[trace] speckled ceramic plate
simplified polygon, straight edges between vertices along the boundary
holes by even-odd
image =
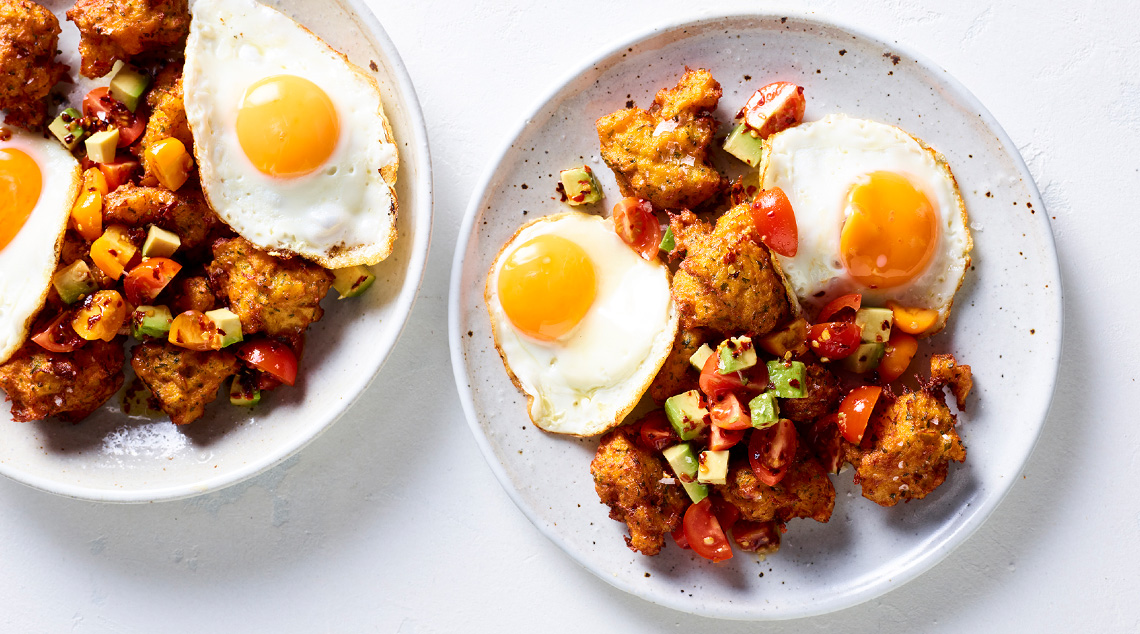
[[[371,289],[357,300],[337,302],[334,294],[324,300],[325,317],[310,329],[298,383],[294,388],[277,390],[252,411],[230,406],[223,396],[207,410],[207,415],[189,426],[177,427],[165,419],[128,418],[121,412],[119,396],[76,426],[54,420],[32,423],[13,423],[8,402],[0,402],[0,473],[40,489],[78,498],[109,501],[140,502],[179,498],[219,489],[261,472],[299,450],[337,419],[370,383],[394,345],[411,310],[422,278],[428,249],[432,212],[432,179],[426,133],[415,91],[394,45],[362,0],[287,0],[267,3],[289,14],[375,76],[381,87],[385,109],[394,129],[401,160],[396,189],[400,207],[397,239],[392,257],[373,268],[378,279]],[[63,0],[45,3],[59,15],[63,32],[60,45],[65,62],[78,70],[78,32],[62,15],[74,2]],[[88,85],[82,82],[73,89],[75,103]]]
[[[533,523],[572,557],[611,585],[650,601],[686,612],[734,619],[782,619],[822,613],[857,604],[899,586],[934,565],[971,534],[995,508],[1020,473],[1036,441],[1051,401],[1061,343],[1061,287],[1051,231],[1040,197],[1020,155],[994,119],[969,92],[934,64],[882,40],[814,18],[734,15],[663,27],[618,46],[580,69],[542,101],[510,141],[471,201],[455,257],[451,282],[450,333],[456,381],[474,435],[505,488]],[[925,499],[885,510],[861,497],[849,471],[834,478],[838,494],[832,521],[791,520],[780,551],[764,561],[742,553],[716,566],[670,544],[658,557],[644,557],[625,548],[624,525],[609,519],[595,492],[588,468],[598,441],[546,435],[528,422],[524,398],[511,383],[494,348],[482,293],[486,271],[501,245],[527,219],[565,210],[555,191],[558,170],[587,162],[595,167],[608,198],[593,211],[605,214],[620,197],[611,173],[600,160],[594,120],[631,102],[647,107],[658,89],[673,85],[686,66],[709,68],[725,89],[717,117],[727,123],[757,87],[779,78],[806,86],[808,121],[836,111],[899,125],[943,152],[954,170],[972,218],[975,265],[957,299],[955,313],[939,344],[973,366],[976,389],[959,429],[970,451],[967,463],[953,466],[947,483]]]

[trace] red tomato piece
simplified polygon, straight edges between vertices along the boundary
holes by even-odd
[[[746,430],[728,430],[712,424],[709,429],[709,450],[716,451],[726,450],[738,444],[743,438]]]
[[[752,391],[756,392],[766,389],[768,381],[767,365],[763,363],[759,363],[746,371],[721,374],[718,369],[718,357],[714,352],[706,361],[702,369],[699,380],[699,388],[710,400],[715,402],[719,401],[727,394],[731,393]]]
[[[276,341],[267,339],[262,339],[249,342],[243,345],[237,353],[237,357],[253,367],[269,374],[284,383],[291,386],[295,383],[298,366],[297,357],[293,350],[286,345]]]
[[[807,439],[813,452],[827,473],[838,474],[845,459],[845,454],[837,424],[838,414],[833,412],[820,418],[813,424]]]
[[[725,533],[729,533],[733,528],[741,516],[741,512],[736,506],[729,502],[719,495],[709,495],[712,506],[712,511],[719,523],[721,528]]]
[[[743,117],[747,125],[758,133],[763,138],[802,122],[806,107],[806,100],[803,95],[804,88],[789,82],[774,82],[757,90],[750,98],[737,118]]]
[[[844,358],[851,355],[861,343],[861,329],[855,322],[829,322],[812,325],[808,332],[808,339],[811,348],[822,360],[835,360]]]
[[[710,498],[706,498],[699,502],[689,506],[684,516],[683,523],[685,536],[691,548],[699,555],[714,562],[724,561],[732,557],[731,546],[712,509],[712,503]]]
[[[725,395],[711,407],[709,411],[711,420],[715,426],[728,430],[743,430],[751,427],[750,414],[745,406],[741,404],[740,399],[734,394],[730,393]]]
[[[765,429],[753,430],[749,443],[749,461],[755,475],[760,481],[769,486],[776,486],[783,478],[798,449],[798,436],[794,424],[789,419],[781,419],[778,423]]]
[[[638,432],[638,441],[643,447],[657,451],[661,451],[672,445],[677,444],[680,440],[672,426],[669,422],[663,410],[654,410],[643,417],[640,422]]]
[[[837,421],[838,428],[845,439],[854,444],[860,444],[873,409],[883,389],[878,386],[861,386],[851,390],[840,405]]]
[[[98,167],[103,174],[107,181],[109,191],[113,191],[122,185],[130,181],[140,165],[138,161],[130,160],[123,160],[120,156],[115,163],[102,164],[98,164]]]
[[[146,259],[128,273],[124,281],[124,290],[127,299],[133,306],[149,305],[162,291],[183,267],[172,259],[156,257]]]
[[[798,230],[792,205],[782,190],[777,187],[772,189],[760,191],[752,204],[751,209],[754,224],[762,242],[779,255],[787,257],[794,257],[798,251]]]
[[[651,261],[656,258],[662,238],[662,230],[653,209],[653,205],[647,200],[635,197],[627,197],[620,201],[614,208],[613,215],[615,230],[619,236],[645,259]]]
[[[915,337],[899,330],[893,330],[884,350],[884,355],[879,364],[878,371],[880,382],[884,384],[892,382],[904,374],[917,351],[918,343]]]
[[[685,535],[683,523],[670,533],[678,547],[682,549],[690,550],[691,548]]]
[[[71,352],[83,346],[87,342],[77,334],[71,325],[74,315],[74,311],[66,311],[59,315],[40,331],[32,337],[33,341],[45,349],[52,352]]]
[[[146,127],[146,119],[133,113],[122,103],[112,97],[107,87],[98,87],[89,92],[83,100],[83,111],[84,115],[118,128],[120,132],[117,147],[122,148],[131,145],[142,135]]]
[[[828,303],[820,312],[816,319],[817,323],[821,322],[836,321],[853,321],[855,318],[855,312],[859,310],[861,306],[861,295],[856,293],[841,296]]]

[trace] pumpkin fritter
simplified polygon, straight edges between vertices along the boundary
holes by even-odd
[[[759,522],[775,521],[784,522],[794,518],[810,518],[820,522],[828,522],[835,504],[835,489],[823,467],[802,447],[800,453],[792,463],[782,480],[772,488],[758,479],[747,461],[740,461],[730,467],[725,485],[714,485],[724,498],[739,509],[743,519]]]
[[[61,28],[54,14],[31,0],[0,0],[0,103],[0,108],[9,111],[4,122],[35,131],[43,126],[47,111],[46,98],[50,90],[67,73],[67,67],[55,60]]]
[[[84,418],[104,403],[117,392],[124,382],[123,366],[124,354],[121,338],[110,342],[92,341],[75,351],[66,353],[49,352],[30,340],[0,367],[0,387],[12,402],[13,419],[20,422],[39,420],[54,416],[62,420],[76,422]]]
[[[686,70],[674,89],[659,90],[652,106],[647,110],[631,107],[600,118],[596,124],[600,142],[602,158],[613,171],[623,195],[645,198],[659,207],[670,209],[697,207],[720,192],[724,183],[719,173],[708,161],[708,149],[718,124],[710,113],[717,105],[722,93],[721,87],[706,69]]]
[[[726,335],[748,334],[753,337],[763,336],[787,320],[793,312],[785,285],[773,265],[770,253],[757,236],[749,204],[740,204],[723,214],[712,228],[689,211],[674,215],[671,224],[678,246],[686,251],[686,256],[673,278],[672,295],[682,315],[682,327],[704,327]]]
[[[104,196],[104,224],[118,223],[133,227],[142,227],[148,224],[154,224],[178,235],[181,241],[181,249],[192,250],[204,245],[224,226],[206,202],[201,192],[183,187],[176,193],[161,187],[141,187],[130,185],[124,185]]]
[[[702,329],[696,328],[691,329],[679,328],[671,351],[649,388],[648,392],[657,404],[662,404],[670,397],[698,387],[699,374],[691,365],[690,358],[709,338],[708,333]]]
[[[629,435],[629,429],[623,427],[614,430],[603,436],[591,465],[591,472],[595,481],[595,488],[602,502],[610,507],[610,518],[627,523],[630,534],[624,538],[629,548],[647,555],[657,555],[665,544],[664,536],[680,526],[686,505],[686,498],[679,486],[662,484],[661,480],[667,473],[662,462],[653,452],[638,446]]]
[[[81,34],[79,49],[82,58],[81,74],[89,78],[99,78],[110,72],[116,60],[129,61],[132,56],[178,47],[185,42],[190,23],[188,0],[77,0],[75,6],[66,13],[67,19],[75,23]]]
[[[151,144],[167,138],[174,138],[183,143],[189,153],[193,155],[193,139],[184,108],[182,82],[182,64],[175,62],[166,65],[157,75],[153,87],[148,91],[146,99],[152,110],[143,136],[140,143],[142,150],[142,162],[144,173],[141,184],[151,186],[158,185],[154,162],[145,151]]]
[[[245,334],[262,331],[272,336],[288,336],[300,334],[310,323],[320,320],[324,312],[318,303],[328,292],[333,280],[332,272],[299,257],[285,259],[273,257],[242,237],[217,241],[213,247],[214,260],[207,267],[211,287],[222,297],[228,298],[231,309],[239,316]]]
[[[931,357],[931,375],[932,387],[940,387],[947,384],[955,398],[957,407],[961,412],[965,407],[965,401],[973,387],[971,366],[958,364],[954,356],[950,354],[936,354]]]
[[[234,355],[225,351],[194,351],[175,346],[167,342],[152,340],[135,347],[132,351],[131,364],[137,376],[154,395],[163,411],[178,425],[188,424],[200,418],[204,414],[206,405],[215,400],[220,387],[225,380],[237,372],[239,363]]]
[[[797,422],[809,422],[837,410],[842,395],[839,380],[828,368],[818,362],[806,362],[805,391],[805,397],[780,399],[779,404],[781,416]]]
[[[205,276],[197,275],[190,275],[184,277],[180,276],[175,278],[164,292],[169,294],[168,304],[173,314],[178,314],[190,310],[204,312],[214,309],[217,305],[217,299]]]

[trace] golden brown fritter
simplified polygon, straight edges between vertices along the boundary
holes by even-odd
[[[886,406],[871,418],[870,429],[874,439],[872,449],[863,454],[856,466],[855,482],[861,484],[863,496],[882,506],[892,506],[903,500],[924,497],[938,487],[947,477],[949,460],[963,462],[966,457],[966,450],[954,428],[956,420],[940,397],[924,390],[906,394]]]
[[[193,139],[184,108],[182,82],[182,63],[169,63],[157,74],[153,87],[148,91],[146,100],[152,110],[141,143],[144,174],[141,181],[143,185],[154,186],[159,184],[155,172],[155,168],[145,150],[153,143],[168,138],[174,138],[182,142],[189,153],[193,154]]]
[[[147,224],[154,224],[178,235],[182,244],[181,249],[192,250],[207,243],[218,229],[223,228],[221,221],[208,205],[200,191],[184,188],[175,193],[160,187],[141,187],[124,184],[104,198],[104,224],[120,223],[132,227],[141,227]]]
[[[823,467],[805,450],[801,449],[782,480],[774,487],[770,487],[758,480],[747,461],[741,461],[731,465],[725,485],[714,485],[722,496],[740,510],[742,519],[760,522],[775,521],[785,522],[793,518],[810,518],[820,522],[828,522],[834,508],[835,489]]]
[[[217,299],[205,276],[196,275],[176,277],[164,292],[168,294],[167,302],[173,314],[178,314],[190,310],[205,312],[217,307]]]
[[[7,109],[6,123],[30,129],[39,129],[46,120],[46,98],[50,90],[67,72],[67,67],[55,61],[60,30],[57,18],[49,10],[30,0],[0,0],[0,109]]]
[[[596,124],[603,158],[614,173],[623,195],[645,198],[660,207],[669,209],[697,207],[717,194],[724,184],[720,175],[708,162],[708,148],[717,127],[717,122],[709,113],[715,109],[723,91],[708,70],[687,70],[674,89],[660,90],[648,111],[633,107],[618,111],[599,119]]]
[[[602,502],[610,506],[610,518],[627,523],[630,535],[625,538],[629,548],[647,555],[657,555],[664,545],[664,536],[679,527],[687,504],[685,495],[679,486],[662,484],[661,479],[667,475],[662,461],[652,452],[638,446],[630,437],[628,428],[618,428],[603,436],[591,465],[596,490]]]
[[[132,349],[131,364],[137,376],[155,396],[162,410],[178,425],[188,424],[198,419],[204,414],[206,405],[215,400],[220,387],[225,380],[237,372],[239,363],[234,355],[225,351],[194,351],[174,346],[164,341],[148,341]]]
[[[111,342],[93,341],[70,353],[49,352],[30,340],[0,367],[0,387],[12,402],[12,413],[14,420],[24,422],[44,419],[52,415],[64,421],[79,421],[106,402],[123,385],[124,377],[122,369],[124,358],[122,340],[117,340]]]
[[[81,34],[79,49],[82,58],[81,73],[88,78],[99,78],[110,72],[115,60],[129,61],[130,57],[142,53],[157,52],[169,48],[179,48],[185,41],[191,23],[187,0],[77,0],[75,6],[66,13],[68,20],[74,22]]]
[[[819,417],[836,411],[842,395],[838,378],[828,369],[818,362],[807,362],[805,379],[806,387],[806,396],[802,398],[788,398],[779,400],[780,415],[797,422],[809,422]]]
[[[755,337],[767,334],[789,318],[792,312],[785,285],[773,266],[770,252],[757,237],[749,205],[738,205],[720,217],[713,228],[687,212],[672,217],[672,227],[680,248],[684,248],[687,254],[673,278],[672,295],[682,314],[682,324],[688,327],[704,327],[728,335],[738,335],[743,332]]]
[[[691,365],[690,358],[708,339],[708,333],[698,328],[691,329],[679,328],[671,351],[649,388],[649,394],[659,405],[672,396],[698,387],[699,373]]]
[[[231,308],[239,317],[245,334],[263,331],[274,336],[285,336],[300,333],[312,322],[318,321],[324,313],[319,304],[331,286],[334,275],[321,267],[301,258],[276,258],[261,250],[245,239],[239,238],[217,241],[213,247],[214,261],[207,266],[211,287],[222,297],[227,297]]]
[[[972,371],[970,365],[959,365],[952,354],[936,354],[931,357],[931,378],[933,386],[949,385],[954,396],[959,410],[964,410],[966,398],[972,389]]]

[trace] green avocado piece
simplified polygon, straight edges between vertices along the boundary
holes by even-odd
[[[600,187],[590,168],[586,165],[560,171],[560,177],[568,204],[575,206],[599,202],[602,197]]]
[[[752,399],[748,404],[750,412],[752,427],[759,429],[763,429],[774,425],[779,419],[779,408],[776,399],[776,395],[771,391],[765,391]]]
[[[662,453],[673,469],[679,480],[694,503],[699,502],[708,496],[707,486],[696,482],[700,465],[688,443],[682,443],[665,449]]]
[[[74,108],[67,108],[56,117],[48,127],[55,137],[69,150],[74,150],[86,136],[86,131],[81,124],[82,114]]]
[[[725,484],[726,482],[729,454],[728,450],[715,451],[707,450],[701,452],[697,478],[698,482],[706,484]]]
[[[782,398],[802,398],[806,396],[806,367],[803,362],[795,361],[771,360],[767,362],[769,374],[769,381],[776,396]]]
[[[81,297],[95,291],[98,287],[91,274],[90,268],[84,260],[78,260],[53,274],[52,282],[64,304],[73,304]]]
[[[221,347],[223,348],[243,340],[242,333],[242,327],[240,319],[237,315],[227,308],[222,308],[206,312],[205,316],[211,320],[222,334]]]
[[[144,337],[167,338],[173,318],[171,312],[167,306],[160,305],[158,306],[138,306],[131,316],[132,334],[134,338],[141,341]]]
[[[760,162],[764,141],[757,136],[753,136],[752,130],[745,123],[739,123],[725,140],[724,149],[735,157],[752,167],[757,167]]]
[[[127,66],[123,66],[113,76],[110,81],[109,90],[111,96],[125,105],[132,113],[136,111],[140,99],[149,84],[149,77]]]
[[[339,299],[354,297],[361,295],[372,285],[376,277],[366,266],[358,265],[345,268],[333,270],[334,278],[333,287],[339,294]]]
[[[709,357],[713,355],[714,351],[707,343],[701,345],[690,357],[690,363],[699,371],[703,370],[704,365]]]
[[[876,343],[863,343],[859,345],[853,353],[841,361],[844,368],[851,372],[861,374],[866,373],[877,368],[885,352],[885,343],[874,342]]]
[[[666,231],[659,246],[660,251],[672,252],[676,246],[676,241],[671,226],[667,227]]]
[[[696,390],[691,390],[668,398],[665,403],[664,408],[668,419],[681,440],[690,440],[697,436],[708,424],[708,410],[700,405],[700,393]]]
[[[860,326],[862,341],[870,343],[884,343],[889,340],[893,321],[893,310],[886,308],[871,308],[860,308],[856,313],[856,324]]]
[[[756,351],[751,339],[746,336],[728,338],[718,345],[716,352],[718,356],[718,373],[725,374],[741,371],[756,365],[758,360]]]
[[[252,382],[247,380],[245,376],[240,374],[232,379],[230,390],[230,401],[232,405],[238,406],[251,407],[258,404],[261,399],[261,391],[252,385]]]
[[[119,138],[119,128],[113,128],[113,129],[97,132],[86,139],[85,144],[88,158],[95,163],[110,163],[114,162]]]

